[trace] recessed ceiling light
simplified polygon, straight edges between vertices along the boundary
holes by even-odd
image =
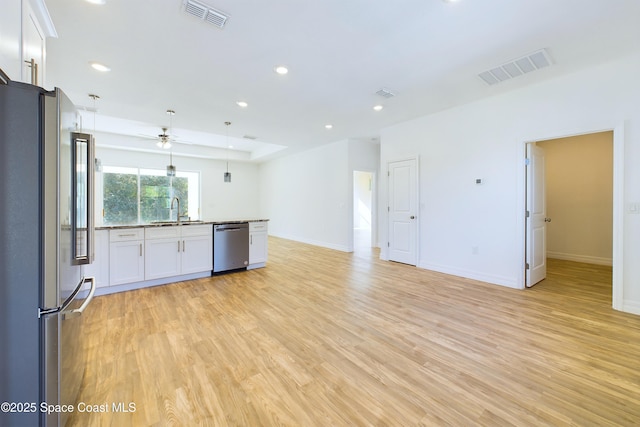
[[[325,127],[327,129],[332,129],[333,126],[330,124],[326,124]]]
[[[381,111],[384,107],[381,105],[376,105],[372,108],[376,111]]]
[[[95,62],[90,62],[91,67],[98,71],[105,72],[111,71],[111,68],[101,63]]]
[[[274,68],[275,72],[281,75],[284,75],[288,73],[288,68],[284,66],[280,65],[281,66],[277,66]]]
[[[248,103],[244,101],[237,101],[236,104],[241,107],[244,108],[248,106]]]
[[[102,5],[106,4],[106,0],[85,0],[89,3],[90,3],[98,5]]]

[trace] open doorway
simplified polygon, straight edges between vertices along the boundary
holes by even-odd
[[[374,173],[366,171],[353,171],[353,232],[354,252],[361,253],[370,253],[374,244],[374,219],[373,215],[374,209],[374,201],[373,197],[374,193]]]
[[[535,184],[528,165],[527,184],[527,195],[535,194],[542,187],[543,201],[535,203],[535,198],[527,197],[527,252],[526,256],[527,278],[527,287],[536,284],[529,278],[541,275],[529,275],[529,269],[542,264],[534,252],[536,248],[542,247],[543,264],[546,270],[546,259],[606,266],[613,267],[613,244],[614,222],[613,218],[614,180],[614,131],[606,131],[528,143],[529,147],[539,151],[537,169],[543,169]],[[529,245],[537,238],[535,231],[536,223],[535,216],[537,211],[544,212],[543,232],[544,244]],[[566,265],[550,262],[549,266]],[[542,158],[543,165],[539,165]]]

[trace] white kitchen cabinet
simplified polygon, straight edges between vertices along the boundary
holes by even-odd
[[[109,256],[110,249],[109,230],[95,230],[94,237],[95,256],[92,263],[84,266],[83,274],[87,277],[94,277],[96,280],[96,287],[102,287],[109,286]]]
[[[0,10],[0,68],[13,80],[45,86],[46,38],[51,37],[58,37],[44,0],[3,0]]]
[[[180,243],[177,239],[167,238],[159,239],[145,239],[145,280],[148,280],[179,275],[181,270],[181,250]]]
[[[45,48],[46,43],[44,33],[33,7],[28,2],[24,2],[22,43],[23,45],[23,63],[22,80],[28,83],[41,86],[44,86]]]
[[[268,253],[268,225],[267,221],[249,222],[249,264],[247,269],[252,269],[266,266],[266,264]]]
[[[145,265],[144,258],[144,228],[133,228],[129,229],[111,230],[109,234],[110,236],[109,266],[110,286],[141,281],[145,279],[144,269]]]
[[[149,280],[200,272],[212,270],[212,225],[182,225],[178,226],[150,227],[145,230],[145,279]]]
[[[164,226],[145,229],[145,279],[148,280],[180,275],[180,270],[181,250],[179,238],[179,231],[177,226]]]
[[[213,225],[190,225],[182,227],[181,233],[182,241],[182,274],[196,273],[204,271],[211,271],[213,268]]]

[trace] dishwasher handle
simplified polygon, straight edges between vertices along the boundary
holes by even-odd
[[[216,232],[239,231],[246,230],[248,229],[248,223],[243,223],[239,224],[225,224],[213,226]]]

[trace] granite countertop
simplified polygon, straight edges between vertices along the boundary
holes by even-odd
[[[175,226],[179,224],[175,221],[161,221],[163,222],[120,225],[103,225],[94,227],[97,230],[125,229],[136,228],[161,227],[166,226]],[[228,219],[226,220],[205,220],[181,221],[179,225],[204,225],[211,224],[215,225],[222,224],[233,224],[253,222],[263,222],[270,221],[267,219]]]

